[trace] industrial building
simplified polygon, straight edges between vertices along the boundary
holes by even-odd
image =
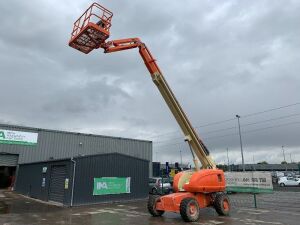
[[[148,193],[147,181],[152,172],[152,142],[148,141],[89,134],[35,128],[29,127],[0,124],[0,187],[4,188],[14,184],[15,191],[31,197],[40,199],[46,201],[53,201],[61,203],[68,206],[120,200],[128,200],[146,197]],[[99,187],[106,188],[104,183],[114,185],[115,181],[119,186],[126,185],[127,189],[119,191],[112,188],[111,192],[99,192]],[[94,192],[97,188],[98,192]]]
[[[45,201],[53,201],[68,206],[91,204],[105,202],[128,200],[139,199],[147,197],[148,193],[148,185],[149,161],[117,153],[104,154],[76,157],[71,159],[57,160],[19,165],[18,176],[15,187],[18,193]],[[106,187],[107,184],[101,185],[105,182],[115,182],[114,187]]]

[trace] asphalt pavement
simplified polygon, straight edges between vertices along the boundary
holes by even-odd
[[[276,191],[292,192],[300,192],[300,186],[286,186],[282,187],[277,184],[273,184],[273,190]]]
[[[151,225],[164,225],[185,224],[179,215],[174,213],[166,213],[161,217],[153,217],[148,214],[146,207],[146,200],[123,203],[116,203],[102,204],[69,208],[46,204],[17,194],[12,192],[0,191],[0,225],[54,225],[58,224],[79,225],[138,225],[142,224]],[[258,208],[254,209],[253,195],[249,194],[236,194],[230,195],[232,206],[231,216],[225,217],[218,216],[213,208],[201,209],[201,217],[199,221],[192,224],[209,225],[221,224],[226,225],[284,225],[298,225],[300,217],[300,192],[278,192],[276,191],[272,194],[258,194],[257,201]]]

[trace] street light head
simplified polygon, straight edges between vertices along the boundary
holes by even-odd
[[[236,118],[240,118],[240,116],[238,115],[236,115]]]

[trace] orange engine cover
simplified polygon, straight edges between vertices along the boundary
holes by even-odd
[[[194,172],[191,176],[188,182],[187,182],[183,185],[183,189],[188,192],[193,192],[191,193],[200,192],[207,192],[205,193],[212,192],[219,192],[224,191],[226,186],[224,173],[222,170],[216,169],[202,169],[202,170]]]

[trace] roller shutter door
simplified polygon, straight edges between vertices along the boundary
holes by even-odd
[[[64,165],[60,166],[52,166],[51,169],[50,187],[49,194],[49,200],[61,203],[65,202],[64,201],[64,183],[66,176],[66,166]]]
[[[18,155],[12,154],[0,154],[0,166],[6,166],[13,167],[17,166],[18,162]]]

